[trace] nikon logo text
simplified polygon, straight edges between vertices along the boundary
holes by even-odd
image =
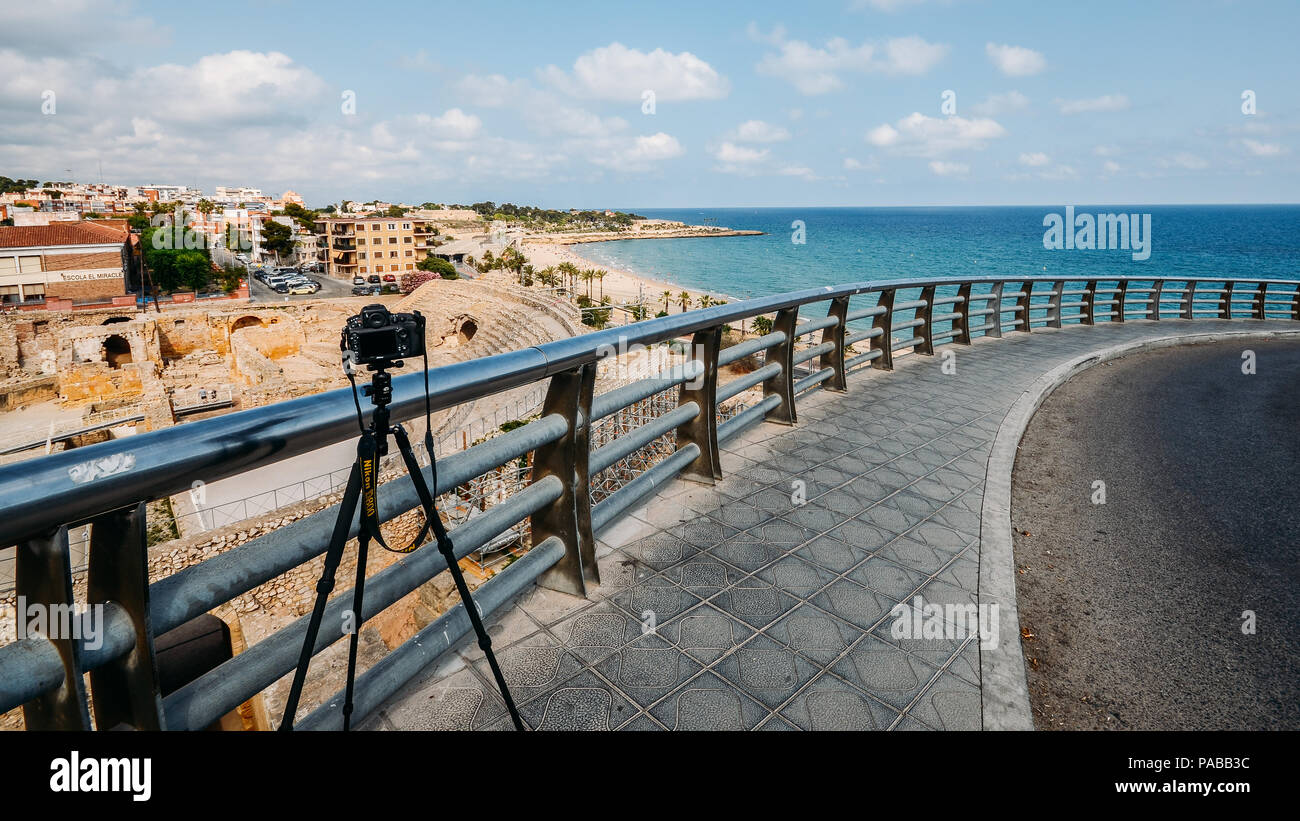
[[[119,792],[130,793],[134,802],[148,801],[151,796],[151,759],[121,758],[81,758],[79,752],[74,750],[68,758],[56,758],[51,763],[50,789],[54,792]]]

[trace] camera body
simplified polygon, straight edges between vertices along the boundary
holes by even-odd
[[[422,356],[425,352],[425,317],[417,311],[411,314],[391,313],[382,303],[364,306],[359,314],[348,318],[341,335],[340,348],[353,352],[355,363],[369,365],[390,363],[394,360]]]

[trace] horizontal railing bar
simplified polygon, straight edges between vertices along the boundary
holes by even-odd
[[[698,360],[689,360],[670,369],[673,373],[668,376],[658,376],[645,378],[595,396],[592,401],[592,421],[600,420],[635,403],[699,377],[704,371],[704,364]]]
[[[795,336],[798,337],[813,333],[818,330],[824,329],[836,325],[839,321],[837,316],[831,315],[825,317],[804,322],[796,326],[795,331]]]
[[[164,698],[167,727],[173,729],[201,730],[296,667],[310,617],[308,613]],[[547,476],[451,531],[455,557],[461,559],[483,546],[510,526],[560,497],[564,489],[558,477]],[[448,567],[436,543],[430,542],[366,579],[362,621],[370,619]],[[313,656],[345,635],[343,613],[353,605],[351,588],[333,597],[326,606]]]
[[[897,303],[893,307],[893,311],[896,313],[902,311],[927,307],[927,300],[911,300]]]
[[[744,430],[750,425],[763,419],[767,413],[781,404],[781,396],[773,394],[718,425],[717,435],[719,443],[727,441]]]
[[[65,677],[64,665],[55,646],[42,635],[18,640],[0,647],[0,713],[6,712],[61,686]],[[136,635],[132,620],[123,607],[115,602],[106,602],[104,606],[102,623],[91,647],[92,639],[87,635],[72,640],[80,645],[80,666],[85,673],[95,670],[128,653],[133,649]]]
[[[834,342],[825,342],[797,352],[794,356],[793,363],[797,365],[834,350],[836,346]]]
[[[785,333],[780,331],[775,331],[754,339],[731,346],[720,351],[718,358],[719,365],[724,366],[753,354],[760,352],[785,342]]]
[[[855,343],[878,337],[884,333],[884,328],[877,327],[855,334],[845,337],[845,344],[846,347]]]
[[[793,388],[795,394],[801,393],[819,384],[834,375],[834,368],[826,367],[802,379],[796,381]]]
[[[700,450],[696,444],[692,443],[683,447],[641,473],[621,488],[591,508],[591,521],[593,533],[600,531],[629,508],[679,474],[682,470],[699,456]]]
[[[766,365],[750,373],[735,378],[717,388],[716,404],[720,404],[782,372],[782,364],[775,362]]]
[[[863,354],[848,359],[845,363],[845,367],[846,371],[857,365],[872,361],[883,355],[883,351],[879,349],[874,349]]]
[[[589,453],[589,474],[594,475],[608,468],[627,456],[661,437],[676,430],[677,427],[695,418],[700,412],[700,407],[692,401],[679,406],[675,409],[645,423],[628,433],[620,435],[607,444]]]
[[[470,632],[471,624],[462,601],[451,608],[397,648],[387,654],[356,679],[351,724],[355,726]],[[490,616],[564,556],[563,542],[553,535],[532,548],[523,556],[473,591],[473,600],[484,618]],[[298,730],[342,730],[342,704],[345,692],[341,691],[293,726]]]
[[[921,337],[912,337],[912,338],[893,341],[891,348],[894,352],[905,348],[912,347],[923,342],[925,340]]]
[[[168,631],[205,612],[280,575],[326,551],[339,507],[334,505],[154,582],[150,587],[151,613],[156,634]],[[568,424],[559,414],[553,414],[439,460],[436,494],[443,494],[493,468],[559,439],[567,432]],[[381,485],[379,496],[379,519],[385,522],[418,506],[419,499],[409,475]],[[355,518],[349,529],[349,538],[356,537],[358,530]],[[431,470],[423,469],[427,483],[431,481]]]
[[[878,316],[885,313],[885,307],[878,305],[867,308],[854,310],[846,313],[846,322],[850,322],[867,318]]]

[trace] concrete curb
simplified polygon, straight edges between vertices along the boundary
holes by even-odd
[[[979,578],[979,604],[996,603],[999,609],[999,634],[996,649],[980,643],[980,665],[983,730],[1034,730],[1016,602],[1016,577],[1011,520],[1012,476],[1020,442],[1035,412],[1057,387],[1086,368],[1137,352],[1190,344],[1204,344],[1239,339],[1270,339],[1300,337],[1300,331],[1240,331],[1224,332],[1188,332],[1118,344],[1073,359],[1041,375],[1014,403],[998,429],[988,461],[981,515]]]

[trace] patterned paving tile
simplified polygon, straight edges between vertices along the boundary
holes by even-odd
[[[993,439],[1011,405],[1040,374],[1081,352],[1167,330],[1163,325],[1130,322],[1124,326],[1019,335],[962,349],[958,374],[941,376],[927,357],[900,357],[894,375],[868,368],[851,373],[849,393],[814,391],[800,398],[798,426],[756,425],[722,445],[723,479],[711,485],[675,481],[598,537],[600,584],[588,600],[532,586],[489,623],[501,665],[528,726],[543,730],[749,730],[974,729],[980,726],[979,636],[964,633],[966,609],[977,604],[983,482]],[[369,728],[509,730],[511,725],[488,668],[472,642],[462,642],[457,654],[410,682],[362,726]],[[941,614],[930,634],[895,633],[895,625],[912,624],[915,596]]]

